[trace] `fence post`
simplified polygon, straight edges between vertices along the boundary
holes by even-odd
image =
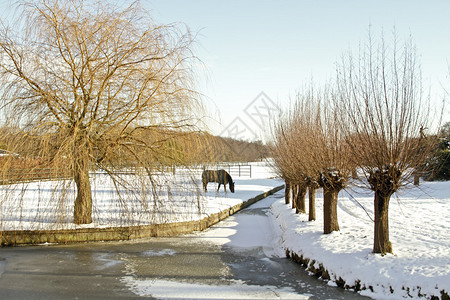
[[[416,169],[413,174],[414,177],[413,182],[415,186],[419,186],[420,182],[420,175],[418,171]]]

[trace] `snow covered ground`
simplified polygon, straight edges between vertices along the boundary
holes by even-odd
[[[225,275],[229,273],[230,266],[223,266],[221,279],[216,282],[206,282],[191,280],[187,281],[178,277],[173,279],[161,278],[143,278],[143,276],[136,276],[138,272],[133,263],[125,262],[126,267],[125,275],[121,279],[134,294],[145,297],[153,297],[157,299],[310,299],[311,294],[305,293],[299,293],[289,286],[285,284],[262,285],[248,282],[238,279],[230,279]],[[212,244],[220,247],[224,246],[231,247],[237,251],[246,253],[246,260],[253,255],[258,256],[257,260],[272,261],[267,257],[282,257],[283,253],[280,246],[272,243],[276,241],[269,217],[262,215],[257,215],[250,213],[242,213],[231,216],[207,230],[183,236],[192,243]],[[252,205],[251,208],[268,208],[275,201],[275,197],[268,197]],[[170,248],[161,251],[148,253],[155,256],[172,256],[178,254]],[[258,250],[253,253],[251,249],[262,249],[266,257],[259,257]],[[217,253],[210,255],[218,257]],[[198,264],[193,268],[199,268]]]
[[[251,245],[261,243],[260,238],[267,242],[268,256],[283,256],[286,249],[314,261],[316,267],[322,265],[330,274],[332,285],[341,278],[349,286],[360,285],[363,290],[359,293],[378,299],[418,298],[423,295],[428,298],[432,295],[441,296],[441,291],[450,292],[450,182],[422,182],[419,188],[413,187],[392,196],[389,210],[390,234],[394,254],[383,256],[372,254],[373,232],[373,194],[357,188],[339,193],[338,214],[340,231],[326,235],[322,234],[322,211],[323,197],[319,189],[316,198],[316,221],[308,222],[307,215],[295,214],[289,205],[284,204],[284,199],[277,200],[272,204],[269,216],[273,227],[259,226],[257,233],[244,222],[231,229],[224,228],[224,233],[213,238],[226,243],[233,243],[237,239]],[[279,180],[267,179],[273,176],[269,168],[256,163],[252,170],[252,178],[234,178],[236,182],[236,193],[224,193],[223,189],[217,194],[215,184],[209,184],[207,193],[201,193],[201,198],[196,198],[198,194],[180,195],[175,203],[169,203],[162,219],[139,211],[135,206],[131,212],[136,223],[140,224],[194,220],[230,207],[282,184]],[[65,228],[73,228],[70,218],[73,208],[70,202],[55,206],[54,190],[51,182],[28,184],[32,189],[6,189],[0,186],[0,196],[1,229],[34,229],[55,228],[56,224]],[[114,196],[109,183],[100,178],[94,185],[94,214],[95,222],[89,226],[105,226],[118,225],[124,207],[115,205],[118,201]],[[62,214],[52,214],[57,209],[63,210],[68,217],[62,221],[57,218]],[[4,199],[14,199],[14,195],[20,195],[21,202],[8,202]],[[178,289],[189,288],[180,285]],[[200,204],[201,213],[197,212]]]
[[[130,286],[133,292],[140,296],[150,296],[159,299],[298,299],[309,299],[308,295],[301,295],[294,293],[290,288],[281,288],[273,286],[261,286],[247,285],[240,281],[229,282],[225,285],[217,285],[197,284],[182,282],[178,282],[166,280],[136,280],[131,277],[125,277],[124,282]]]
[[[34,182],[14,185],[0,186],[0,230],[22,230],[71,229],[83,227],[102,227],[142,225],[168,223],[199,220],[211,214],[219,212],[256,196],[282,184],[278,179],[268,179],[268,175],[272,176],[269,167],[264,163],[252,163],[252,177],[232,177],[236,184],[235,193],[231,193],[228,187],[225,193],[222,185],[217,193],[217,183],[208,183],[208,192],[203,192],[201,181],[202,169],[192,171],[186,174],[181,170],[177,170],[177,175],[165,174],[159,178],[157,196],[157,201],[151,192],[147,192],[147,196],[143,195],[143,191],[133,186],[120,186],[121,195],[119,196],[111,179],[105,174],[97,174],[92,176],[91,183],[93,199],[93,223],[85,225],[73,225],[73,202],[76,191],[75,185],[69,181],[64,182],[60,181]]]
[[[271,216],[277,232],[278,243],[284,248],[313,261],[316,268],[321,264],[330,274],[331,279],[330,284],[342,278],[348,286],[355,286],[358,282],[364,290],[359,293],[378,299],[391,299],[441,296],[441,291],[450,292],[450,182],[421,182],[420,187],[406,190],[393,195],[391,199],[389,212],[390,232],[390,240],[393,246],[393,255],[376,255],[372,253],[373,233],[373,195],[363,190],[357,189],[340,192],[338,204],[338,217],[341,231],[326,235],[322,234],[323,230],[322,214],[323,196],[319,191],[316,197],[316,207],[317,221],[309,222],[306,214],[296,214],[282,199],[274,203],[271,208]],[[366,209],[367,213],[361,208],[360,204]]]
[[[327,284],[334,285],[341,278],[350,286],[354,286],[358,281],[362,290],[360,294],[377,299],[431,298],[432,295],[441,297],[441,291],[450,292],[450,182],[421,182],[420,188],[412,187],[396,194],[391,198],[390,213],[390,238],[395,253],[383,256],[372,253],[373,233],[373,194],[364,190],[354,188],[339,194],[338,215],[341,231],[326,235],[322,234],[323,227],[322,216],[323,196],[319,189],[316,196],[317,221],[309,222],[306,214],[297,214],[279,197],[272,197],[273,205],[268,213],[270,226],[259,216],[249,218],[244,214],[234,216],[216,228],[198,234],[209,241],[221,245],[249,248],[261,246],[268,257],[284,257],[287,249],[313,261],[317,268],[320,264],[329,272],[331,279]],[[129,283],[137,294],[146,295],[152,294],[164,298],[169,297],[165,292],[169,286],[175,297],[201,295],[205,297],[219,295],[222,290],[206,285],[190,284],[162,281],[133,281]],[[224,288],[225,295],[241,298],[248,294],[252,298],[256,295],[252,288],[237,283]],[[291,291],[267,287],[267,293],[259,295],[258,298],[270,298],[273,292],[279,293],[281,299],[295,297]],[[264,200],[255,204],[255,206],[262,204]],[[283,194],[281,190],[278,195]]]

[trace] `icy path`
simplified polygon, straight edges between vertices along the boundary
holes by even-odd
[[[150,275],[143,269],[144,260],[126,263],[128,267],[127,274],[122,279],[133,292],[141,296],[150,296],[161,299],[321,299],[363,299],[359,295],[329,286],[324,282],[310,276],[298,265],[284,258],[284,251],[272,243],[277,239],[274,235],[273,226],[270,218],[266,215],[271,204],[281,197],[283,193],[278,193],[263,200],[236,214],[203,232],[186,236],[177,240],[178,246],[184,245],[182,250],[175,249],[173,244],[164,249],[151,251],[144,263],[156,266],[163,264],[178,269],[174,274],[165,271],[166,276],[160,276],[160,273]]]
[[[310,276],[298,265],[280,256],[279,248],[273,246],[272,224],[266,214],[271,204],[283,195],[280,192],[234,215],[205,232],[170,238],[155,238],[130,242],[98,243],[63,246],[0,248],[0,282],[1,298],[10,299],[66,299],[70,298],[93,299],[133,299],[141,297],[163,299],[309,299],[360,299],[359,295],[329,286],[324,282]]]

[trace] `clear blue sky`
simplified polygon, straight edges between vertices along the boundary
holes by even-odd
[[[199,45],[196,52],[206,67],[206,76],[202,75],[199,88],[207,97],[208,106],[213,119],[221,122],[222,126],[212,125],[212,129],[218,134],[237,117],[248,123],[242,111],[262,92],[282,107],[287,105],[291,96],[313,78],[315,82],[321,82],[334,76],[335,64],[346,51],[357,48],[359,43],[366,41],[370,23],[376,36],[384,29],[386,35],[390,35],[394,27],[400,39],[404,39],[411,35],[417,47],[420,58],[425,87],[432,86],[435,98],[442,98],[444,93],[441,84],[450,90],[449,68],[450,64],[450,1],[446,0],[417,1],[413,0],[385,0],[381,1],[353,0],[340,0],[242,1],[196,0],[192,1],[174,0],[149,0],[142,3],[152,11],[156,22],[183,22],[194,32],[199,32],[197,40]],[[261,129],[250,120],[250,127],[256,131]]]
[[[198,33],[195,53],[203,63],[199,73],[199,91],[204,94],[209,114],[209,126],[214,133],[227,135],[225,131],[238,118],[241,123],[236,127],[247,128],[260,137],[269,131],[267,126],[263,126],[246,114],[250,109],[248,105],[257,107],[260,100],[253,102],[261,92],[282,108],[287,106],[291,97],[313,78],[314,82],[320,83],[334,76],[335,64],[346,51],[357,48],[359,43],[366,41],[370,23],[376,36],[383,29],[388,36],[395,26],[397,34],[401,40],[412,35],[420,56],[425,87],[432,86],[434,100],[438,103],[444,94],[444,86],[450,93],[450,0],[294,0],[155,0],[141,0],[142,5],[151,11],[157,23],[181,22],[187,25],[193,33]],[[16,0],[0,0],[1,15]],[[446,121],[450,121],[448,112]]]

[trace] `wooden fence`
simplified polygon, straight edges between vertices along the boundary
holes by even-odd
[[[0,185],[11,184],[16,183],[37,181],[50,180],[55,180],[67,178],[71,178],[71,173],[66,169],[60,169],[47,167],[47,168],[37,168],[13,168],[1,171],[0,173]],[[252,177],[252,166],[248,164],[228,164],[218,164],[206,167],[206,166],[193,167],[200,170],[205,169],[224,169],[233,177]],[[163,168],[152,168],[153,171],[169,172],[176,174],[177,170],[177,166],[166,166]],[[132,175],[136,174],[138,170],[131,168],[124,168],[124,169],[114,171],[118,174],[126,175],[127,174]],[[103,172],[97,170],[91,172],[94,174]]]
[[[70,178],[71,174],[66,169],[46,168],[38,168],[28,169],[23,168],[19,169],[7,169],[0,173],[0,185],[11,184],[16,183],[37,181],[50,180],[55,180],[65,178]]]
[[[252,170],[251,165],[247,164],[243,165],[241,164],[235,165],[229,164],[231,165],[225,165],[221,167],[226,170],[233,178],[233,176],[244,177],[252,177]]]

